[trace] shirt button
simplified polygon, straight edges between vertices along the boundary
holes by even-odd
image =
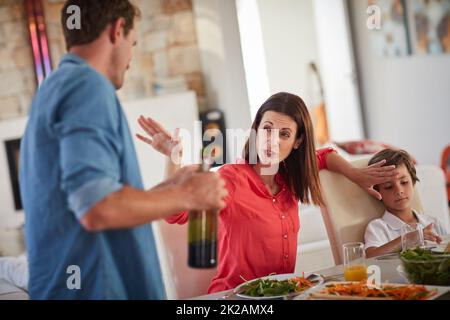
[[[288,255],[284,255],[284,258],[287,259],[290,257]]]
[[[273,197],[273,203],[277,202],[276,201],[275,197],[274,199]]]
[[[288,235],[286,233],[283,237],[284,239],[288,239]]]
[[[282,214],[281,219],[285,219],[285,215],[283,215]]]

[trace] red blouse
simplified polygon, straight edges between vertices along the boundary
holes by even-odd
[[[295,268],[298,233],[300,226],[297,201],[279,173],[274,177],[281,188],[279,193],[275,196],[271,195],[259,176],[249,164],[230,164],[222,167],[219,171],[225,181],[229,194],[226,200],[227,207],[220,212],[218,232],[218,270],[209,287],[208,293],[217,292],[234,288],[243,282],[242,278],[250,280],[274,273],[278,274],[293,273]],[[326,169],[326,155],[334,150],[330,148],[317,151],[318,169]],[[184,212],[165,220],[169,223],[185,224],[188,220],[188,214]]]

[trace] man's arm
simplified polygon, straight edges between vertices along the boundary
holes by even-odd
[[[224,182],[217,173],[187,173],[178,177],[177,181],[174,181],[172,186],[154,190],[144,191],[133,188],[129,186],[125,186],[117,192],[112,193],[96,204],[81,217],[80,222],[87,231],[96,232],[111,229],[130,228],[144,224],[170,216],[184,210],[222,209],[225,205],[223,199],[227,194]]]

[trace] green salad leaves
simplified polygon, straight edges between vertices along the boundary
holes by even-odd
[[[292,279],[282,280],[278,280],[260,279],[250,282],[242,287],[240,291],[242,294],[253,297],[269,297],[280,296],[303,291],[314,285],[311,282],[302,277],[297,277]]]
[[[419,248],[404,251],[401,255],[401,259],[409,280],[413,283],[418,284],[449,286],[450,284],[450,255],[434,254],[430,250]]]

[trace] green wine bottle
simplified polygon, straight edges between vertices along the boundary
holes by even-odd
[[[218,212],[215,210],[202,210],[200,211],[189,211],[188,240],[188,265],[192,268],[200,268],[204,269],[217,267],[217,223],[218,225],[217,216]],[[202,155],[201,160],[201,172],[209,172],[211,162],[210,159],[204,159]]]

